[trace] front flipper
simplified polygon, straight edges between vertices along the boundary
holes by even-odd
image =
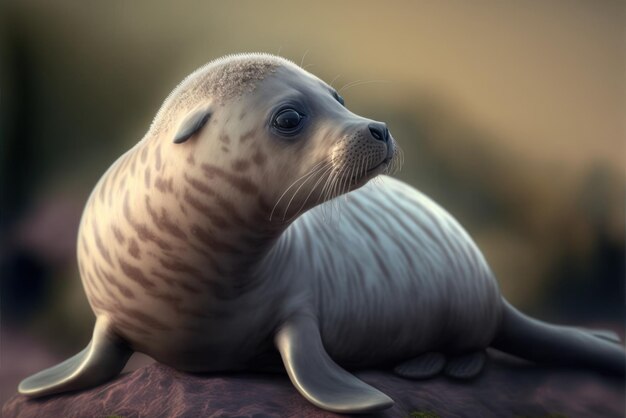
[[[363,382],[337,365],[326,352],[323,346],[317,323],[313,317],[302,315],[293,317],[281,326],[275,337],[275,343],[282,357],[286,369],[293,384],[304,397],[317,406],[329,411],[343,413],[363,413],[385,409],[393,406],[393,400],[381,392]]]
[[[112,333],[108,319],[100,316],[96,321],[92,339],[88,346],[79,353],[59,364],[35,374],[22,381],[18,388],[19,393],[31,397],[38,397],[95,386],[108,380],[118,375],[124,367],[132,352],[121,339]]]
[[[483,370],[486,360],[486,353],[483,351],[476,351],[469,353],[449,358],[448,362],[444,368],[444,372],[447,376],[459,379],[470,379],[476,377]]]

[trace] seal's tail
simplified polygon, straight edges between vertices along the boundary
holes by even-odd
[[[503,318],[498,332],[492,344],[494,348],[534,362],[559,366],[578,367],[588,368],[612,375],[626,376],[626,353],[618,338],[614,338],[609,331],[588,331],[572,327],[552,325],[531,318],[518,311],[506,301],[503,301]]]
[[[107,318],[101,316],[96,322],[92,339],[88,346],[81,352],[59,364],[29,377],[21,382],[18,389],[19,393],[31,397],[38,397],[63,392],[82,389],[100,384],[118,375],[121,371],[132,353],[131,349],[112,332]]]

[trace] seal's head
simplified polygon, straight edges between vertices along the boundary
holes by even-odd
[[[188,150],[190,156],[209,178],[222,178],[224,186],[222,194],[248,195],[261,205],[264,215],[273,222],[288,221],[309,208],[361,186],[378,174],[390,171],[398,160],[398,149],[385,123],[364,118],[349,111],[339,93],[329,85],[288,60],[267,54],[244,54],[226,57],[213,62],[193,73],[166,100],[151,129],[162,140],[174,144],[172,153]]]

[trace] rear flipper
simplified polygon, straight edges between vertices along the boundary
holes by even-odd
[[[503,300],[503,315],[501,325],[491,346],[497,349],[539,363],[556,366],[586,368],[622,377],[626,375],[626,353],[622,344],[617,344],[612,333],[600,330],[583,330],[579,328],[553,325],[536,320],[521,313],[507,302]]]
[[[132,354],[132,350],[121,339],[112,332],[109,321],[106,317],[99,317],[96,321],[92,339],[88,346],[79,353],[59,364],[35,374],[22,381],[18,388],[19,393],[31,397],[38,397],[95,386],[111,379],[119,374]]]
[[[477,351],[460,355],[449,359],[445,367],[444,372],[446,375],[453,378],[466,380],[471,379],[479,375],[482,371],[486,361],[486,355],[485,351]]]
[[[447,360],[443,354],[435,352],[428,352],[404,362],[394,368],[394,372],[399,376],[410,379],[427,379],[436,376],[443,370]]]

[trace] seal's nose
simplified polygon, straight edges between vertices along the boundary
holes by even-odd
[[[380,141],[387,143],[389,139],[389,131],[386,124],[381,122],[371,122],[368,126],[370,132],[373,138]]]

